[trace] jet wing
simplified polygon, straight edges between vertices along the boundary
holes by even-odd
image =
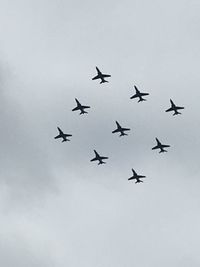
[[[175,106],[174,102],[170,99],[170,102],[173,108]]]
[[[162,148],[170,147],[170,145],[162,145]]]
[[[136,94],[132,96],[131,95],[130,99],[137,98],[138,96]]]
[[[83,109],[90,108],[90,106],[81,106]]]
[[[157,145],[161,145],[161,143],[158,139],[157,137],[156,139]]]
[[[78,99],[75,98],[75,100],[78,106],[79,104],[80,106],[80,101],[79,103]]]
[[[58,127],[57,128],[60,134],[63,134],[62,130]]]
[[[149,93],[141,93],[141,96],[145,96],[149,95]]]
[[[132,169],[133,175],[136,176],[137,176],[137,174],[133,168]]]
[[[106,74],[102,74],[102,77],[105,78],[107,77],[111,77],[111,75]]]
[[[72,111],[76,111],[79,110],[79,107],[76,107],[72,109]]]
[[[152,150],[158,149],[160,147],[158,145],[154,147],[153,146]]]
[[[131,129],[129,128],[122,128],[122,131],[129,131]]]
[[[59,136],[54,137],[54,139],[57,139],[61,137],[61,135],[57,135]]]
[[[115,129],[117,130],[112,131],[112,133],[116,133],[119,132],[119,129]]]
[[[94,151],[96,158],[99,158],[100,156],[95,149]]]
[[[90,160],[92,163],[92,161],[96,161],[98,159],[96,157]]]
[[[136,91],[136,93],[140,93],[140,92],[136,86],[134,86],[134,87]]]
[[[118,128],[122,128],[118,122],[117,120],[116,123],[116,124]]]
[[[128,180],[132,180],[137,179],[135,177],[132,177],[128,178]]]
[[[98,74],[97,76],[93,77],[92,80],[95,80],[100,78]]]
[[[166,110],[164,111],[167,112],[174,111],[174,109],[172,107]]]
[[[97,66],[96,69],[98,74],[102,74],[100,70],[99,70]]]
[[[101,160],[108,159],[108,157],[101,157],[100,156]]]
[[[140,175],[138,175],[139,180],[141,178],[146,178],[146,176]]]

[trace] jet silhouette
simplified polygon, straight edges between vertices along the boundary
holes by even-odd
[[[77,104],[77,106],[73,109],[71,110],[74,111],[80,110],[81,111],[79,115],[87,113],[89,112],[87,112],[83,109],[87,109],[91,107],[89,106],[80,105],[82,104],[75,98],[75,100]]]
[[[143,183],[143,181],[139,179],[142,178],[146,178],[146,176],[140,175],[137,174],[134,170],[133,168],[132,170],[133,174],[134,175],[127,180],[131,180],[135,179],[136,180],[135,183]]]
[[[159,149],[160,149],[159,153],[166,152],[168,151],[163,148],[170,147],[170,145],[166,145],[162,144],[161,143],[158,139],[159,138],[156,138],[157,144],[156,146],[152,148],[152,150]]]
[[[72,136],[71,134],[67,134],[63,133],[63,132],[58,126],[57,128],[59,132],[59,136],[58,134],[55,138],[54,136],[54,139],[63,138],[62,142],[70,141],[70,140],[66,138]]]
[[[174,111],[173,117],[175,115],[181,114],[182,113],[178,112],[178,110],[183,109],[184,109],[184,107],[180,107],[175,105],[173,101],[170,99],[171,107],[165,111],[167,112]]]
[[[97,150],[94,150],[95,156],[96,157],[90,160],[91,162],[94,161],[99,161],[98,165],[107,163],[102,160],[107,159],[109,158],[107,157],[101,156],[95,151]]]
[[[96,66],[97,74],[96,76],[92,78],[92,80],[101,79],[100,85],[102,83],[109,82],[107,81],[103,78],[110,77],[112,76],[107,74],[102,74],[102,73]]]
[[[131,97],[129,98],[131,99],[139,97],[137,98],[139,98],[138,103],[144,101],[145,101],[147,100],[142,97],[145,96],[149,95],[149,93],[141,93],[136,86],[134,86],[136,93]]]
[[[116,133],[120,132],[120,137],[123,136],[127,135],[127,134],[123,132],[131,130],[129,128],[125,128],[121,127],[119,123],[116,121],[117,127],[117,129],[113,131],[112,132],[112,133]]]

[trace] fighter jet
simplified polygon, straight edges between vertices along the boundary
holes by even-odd
[[[117,129],[113,131],[112,132],[112,133],[116,133],[120,132],[120,137],[123,136],[127,135],[127,134],[123,132],[128,131],[130,131],[130,128],[125,128],[121,127],[119,123],[116,121],[117,127]]]
[[[94,161],[99,161],[98,165],[107,163],[102,160],[107,159],[109,158],[107,157],[101,156],[95,151],[97,150],[94,150],[95,156],[96,157],[90,160],[91,162]]]
[[[84,114],[89,112],[87,112],[83,109],[87,109],[91,107],[89,106],[80,105],[82,104],[75,98],[76,104],[77,102],[77,107],[76,107],[73,109],[71,110],[74,111],[80,110],[81,111],[79,115]]]
[[[144,101],[145,101],[147,100],[142,97],[150,94],[148,93],[141,93],[135,85],[134,87],[136,92],[134,96],[133,94],[132,98],[131,96],[130,99],[137,98],[138,97],[139,98],[138,103]]]
[[[133,174],[134,175],[127,180],[131,180],[135,179],[136,180],[135,183],[143,183],[143,181],[139,179],[142,178],[146,178],[146,176],[140,175],[137,174],[134,170],[133,168],[132,170]]]
[[[63,132],[58,126],[57,128],[59,132],[59,136],[58,134],[55,138],[54,136],[54,139],[63,138],[62,142],[70,141],[70,140],[66,138],[72,136],[71,134],[67,134],[63,133]]]
[[[175,105],[173,101],[170,99],[171,107],[165,111],[167,112],[174,111],[173,117],[175,115],[181,114],[182,113],[178,112],[178,110],[183,109],[184,109],[184,107],[180,107]]]
[[[156,146],[152,148],[152,150],[159,149],[160,149],[159,153],[166,152],[168,151],[163,148],[170,147],[170,145],[166,145],[162,144],[161,143],[158,139],[159,138],[156,138],[157,144]]]
[[[102,83],[109,82],[107,81],[103,78],[110,77],[112,76],[107,74],[102,74],[102,73],[96,66],[97,74],[96,76],[92,78],[92,80],[101,79],[100,85]]]

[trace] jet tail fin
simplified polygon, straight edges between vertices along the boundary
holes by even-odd
[[[135,184],[138,183],[143,183],[143,181],[141,180],[137,180],[135,183]]]
[[[163,149],[158,152],[160,153],[167,152],[167,150]]]
[[[98,165],[105,164],[107,163],[103,161],[100,161],[98,164]]]
[[[129,135],[126,133],[121,133],[119,136],[120,137]]]
[[[138,104],[140,102],[147,101],[147,99],[142,98],[138,100]]]
[[[108,81],[107,80],[103,80],[99,83],[101,84],[107,82],[108,84]]]
[[[173,115],[173,116],[178,115],[183,113],[176,111],[175,112]]]
[[[89,112],[82,110],[79,115],[86,114]]]

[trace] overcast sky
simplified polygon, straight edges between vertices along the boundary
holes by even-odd
[[[0,155],[0,267],[133,267],[199,267],[200,219],[199,207],[200,203],[200,166],[199,162],[200,130],[199,106],[200,90],[199,70],[200,66],[200,2],[196,0],[127,0],[123,1],[61,0],[0,0],[0,120],[1,124]],[[130,98],[134,93],[134,85],[145,92],[149,92],[148,101],[139,104]],[[109,83],[103,84],[90,79],[96,75],[95,65],[104,72],[112,75]],[[121,138],[111,133],[115,128],[115,119],[131,130],[128,136]],[[71,111],[75,106],[75,97],[83,104],[92,106],[88,114],[81,116]],[[180,116],[173,116],[165,111],[170,105],[170,97],[178,105],[186,107]],[[151,150],[155,144],[155,136],[162,142],[171,145],[167,153],[160,154]],[[93,149],[108,157],[107,164],[98,166],[89,160],[94,157]],[[73,135],[70,142],[62,143],[54,138],[57,134],[57,127]],[[147,176],[143,184],[139,184],[126,180],[132,175],[131,168],[135,169],[138,173]]]

